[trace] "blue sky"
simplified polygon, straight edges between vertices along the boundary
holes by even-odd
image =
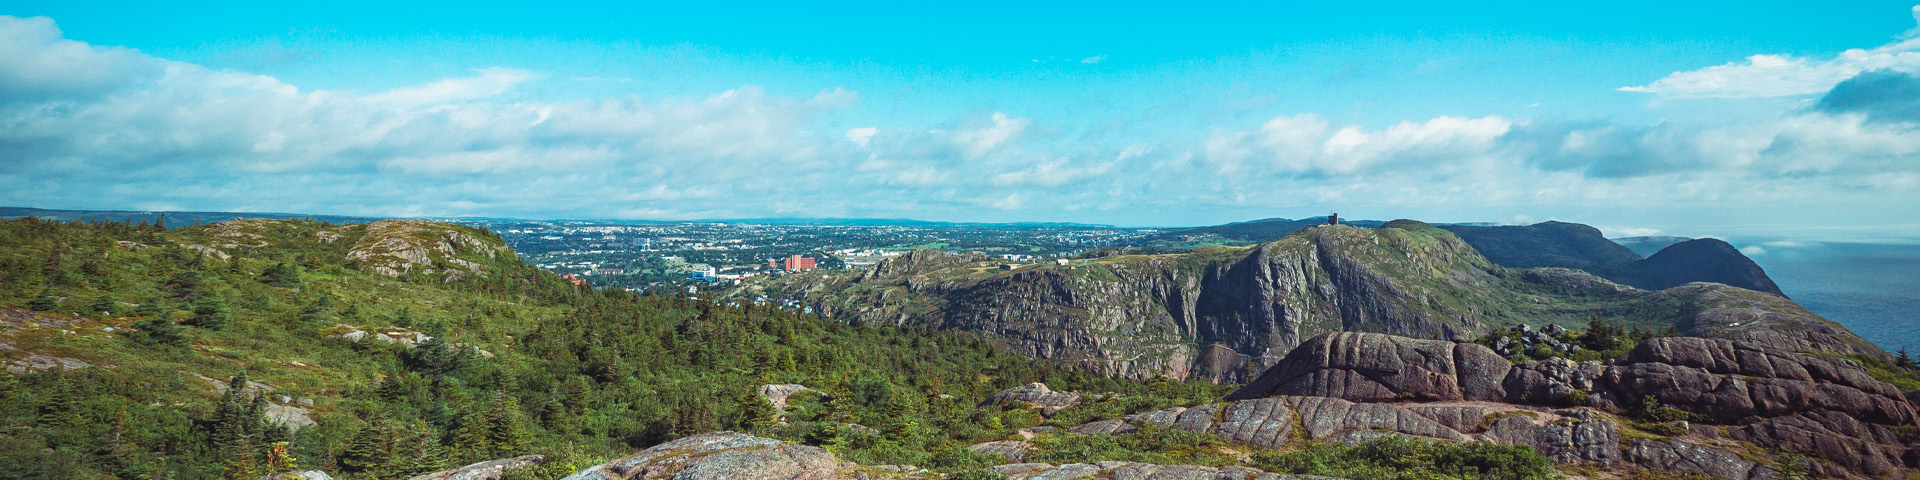
[[[1182,225],[1342,212],[1350,217],[1513,222],[1560,219],[1594,224],[1612,232],[1740,235],[1788,230],[1841,241],[1920,237],[1920,137],[1910,87],[1920,66],[1913,5],[1892,2],[1612,2],[1601,4],[1407,2],[1350,6],[1267,2],[1211,5],[1035,2],[916,6],[896,2],[811,5],[728,3],[525,5],[484,3],[0,3],[0,126],[0,203],[59,208],[256,210],[371,215],[675,218],[793,216]]]

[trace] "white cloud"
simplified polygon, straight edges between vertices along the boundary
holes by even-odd
[[[521,70],[498,67],[473,69],[477,75],[465,78],[446,79],[419,86],[399,88],[365,97],[369,102],[407,106],[416,106],[450,102],[485,99],[503,94],[519,84],[534,78],[534,73]]]
[[[1748,256],[1761,256],[1769,252],[1766,248],[1758,245],[1750,245],[1739,249],[1740,252]]]
[[[1032,121],[1028,118],[1012,118],[1001,112],[993,112],[989,120],[989,124],[959,131],[954,134],[954,142],[962,147],[969,158],[982,156],[1021,134]]]
[[[849,129],[845,132],[845,138],[863,148],[868,147],[872,137],[878,133],[877,127],[860,127]]]
[[[1109,57],[1106,55],[1096,55],[1098,56],[1087,57],[1081,60],[1080,63],[1087,64],[1096,64],[1101,63]]]
[[[1871,49],[1849,49],[1830,59],[1821,60],[1773,54],[1751,55],[1744,62],[1735,62],[1689,71],[1676,72],[1646,85],[1621,87],[1621,91],[1648,93],[1675,98],[1753,98],[1819,94],[1827,91],[1840,82],[1866,71],[1886,69],[1912,73],[1920,70],[1920,38],[1913,38],[1913,30],[1908,30],[1907,39]],[[1914,9],[1915,20],[1920,23],[1920,5]]]
[[[165,62],[145,56],[131,49],[94,47],[85,43],[62,38],[62,33],[50,18],[42,17],[22,18],[0,15],[0,59],[7,59],[0,63],[0,99],[39,100],[101,93],[131,87],[130,79],[150,76],[165,68]]]

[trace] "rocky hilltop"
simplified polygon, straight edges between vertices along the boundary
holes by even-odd
[[[1710,282],[1731,285],[1781,296],[1785,295],[1757,264],[1726,242],[1718,239],[1704,238],[1681,242],[1665,247],[1648,258],[1610,267],[1604,271],[1605,276],[1618,282],[1646,289],[1663,289],[1695,282]]]
[[[1134,378],[1158,375],[1235,382],[1272,364],[1305,339],[1326,332],[1363,331],[1442,340],[1466,340],[1494,328],[1523,323],[1583,324],[1595,314],[1632,323],[1671,326],[1688,335],[1730,335],[1745,331],[1780,331],[1817,349],[1885,356],[1877,347],[1781,298],[1722,285],[1700,284],[1654,292],[1623,286],[1581,271],[1557,268],[1516,269],[1495,264],[1457,235],[1419,222],[1399,219],[1374,230],[1342,225],[1315,225],[1281,239],[1249,247],[1211,247],[1180,254],[1122,254],[1031,265],[997,265],[981,255],[915,251],[859,272],[794,275],[747,285],[728,294],[796,297],[828,316],[852,323],[928,327],[979,334],[1002,344],[1006,349],[1035,357],[1061,360],[1105,374]]]
[[[1562,267],[1590,270],[1633,262],[1643,257],[1627,247],[1606,239],[1600,231],[1590,226],[1565,222],[1550,221],[1526,226],[1489,226],[1443,225],[1439,227],[1458,235],[1495,263],[1505,266],[1519,268],[1546,267]]]
[[[1586,225],[1550,221],[1526,226],[1483,226],[1445,225],[1441,227],[1459,236],[1494,263],[1512,268],[1558,267],[1580,269],[1622,284],[1648,290],[1660,290],[1697,282],[1718,283],[1781,296],[1786,296],[1758,265],[1725,241],[1708,238],[1690,240],[1676,237],[1642,237],[1629,243],[1640,248],[1658,245],[1648,257],[1642,258],[1635,248],[1608,239],[1597,229]]]

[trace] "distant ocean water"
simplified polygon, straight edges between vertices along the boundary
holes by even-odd
[[[1920,356],[1920,245],[1892,245],[1845,243],[1812,243],[1798,244],[1774,242],[1769,244],[1743,245],[1750,257],[1759,264],[1790,298],[1815,313],[1840,323],[1864,338],[1891,352],[1905,348]]]

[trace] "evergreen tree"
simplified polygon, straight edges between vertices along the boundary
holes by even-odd
[[[123,469],[133,465],[131,459],[137,448],[127,437],[128,428],[127,413],[124,407],[116,410],[108,425],[104,442],[96,454],[116,469]]]
[[[408,453],[397,459],[395,470],[402,479],[440,471],[447,468],[447,449],[436,440],[438,436],[430,429],[417,426],[407,432]]]
[[[260,276],[260,281],[265,284],[278,287],[293,287],[299,285],[300,281],[298,267],[284,262],[280,262],[265,269]]]
[[[229,316],[226,304],[217,297],[210,296],[194,305],[193,315],[184,323],[188,325],[213,330],[223,329],[229,321]]]
[[[429,332],[428,339],[402,354],[404,360],[408,368],[423,375],[434,376],[446,375],[458,370],[464,362],[464,355],[453,350],[439,329]]]
[[[79,393],[74,391],[73,382],[65,378],[60,378],[55,385],[51,394],[45,403],[41,404],[39,420],[41,424],[53,427],[68,427],[75,426],[80,423],[81,413],[79,406]]]
[[[512,456],[526,453],[529,449],[529,440],[521,424],[522,417],[517,404],[511,397],[503,392],[496,392],[492,404],[488,419],[490,426],[488,442],[493,448],[496,456]]]
[[[163,316],[167,311],[162,298],[154,297],[142,302],[135,308],[134,312],[137,316],[144,317],[156,317]]]
[[[396,465],[400,457],[399,432],[386,420],[376,420],[355,435],[345,451],[338,459],[339,466],[343,472],[366,474],[375,478],[396,478]]]
[[[31,309],[37,311],[50,311],[56,309],[59,303],[59,298],[54,296],[50,287],[43,289],[41,293],[29,302],[27,306]]]
[[[100,314],[108,314],[113,310],[117,309],[119,303],[110,292],[96,297],[87,305],[86,310],[91,313]]]
[[[173,274],[163,286],[164,290],[170,294],[175,300],[188,303],[195,303],[204,299],[209,293],[200,272],[193,270],[185,270]]]
[[[1896,359],[1897,363],[1901,368],[1911,370],[1916,368],[1916,360],[1911,356],[1906,348],[1900,348]]]
[[[1594,315],[1590,320],[1587,330],[1582,336],[1580,340],[1585,348],[1597,351],[1606,351],[1615,349],[1621,346],[1620,337],[1625,333],[1624,328],[1611,325],[1598,315]]]
[[[19,389],[20,385],[16,376],[9,371],[0,370],[0,406],[4,406],[10,404]],[[0,415],[4,415],[5,409],[0,407]]]
[[[477,402],[473,404],[462,405],[461,412],[456,422],[451,441],[455,456],[465,462],[479,461],[491,457],[494,450],[491,440],[491,427],[486,410],[478,407]]]
[[[741,428],[750,432],[760,432],[778,423],[780,415],[776,407],[763,396],[751,390],[746,390],[743,394],[736,396],[735,400],[739,413],[739,424]]]
[[[323,294],[315,300],[304,307],[299,318],[300,323],[316,325],[329,325],[333,323],[331,314],[333,307],[331,294]]]
[[[250,438],[243,438],[240,443],[234,445],[225,450],[226,462],[221,478],[225,480],[253,480],[265,473],[257,458]]]
[[[187,347],[190,337],[185,333],[185,329],[174,323],[171,319],[161,316],[154,316],[137,321],[132,326],[141,330],[144,335],[144,342],[154,345],[172,347]]]

